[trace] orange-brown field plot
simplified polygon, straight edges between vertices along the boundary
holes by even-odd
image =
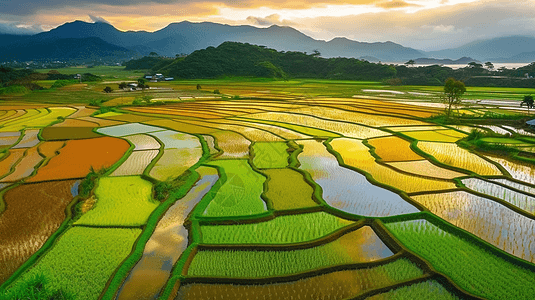
[[[210,134],[216,139],[219,150],[220,148],[223,152],[221,155],[217,156],[217,159],[226,159],[249,158],[249,147],[251,142],[241,135],[237,133],[230,131],[217,131]]]
[[[66,118],[63,122],[55,124],[49,127],[87,127],[92,128],[97,127],[100,125],[99,124],[94,122],[77,119]]]
[[[37,146],[35,146],[26,150],[24,157],[20,161],[15,167],[13,173],[12,173],[0,180],[0,182],[15,182],[29,176],[34,172],[35,168],[43,159],[39,154],[37,150]]]
[[[161,107],[155,108],[150,108],[135,107],[126,109],[135,112],[136,112],[165,115],[176,116],[194,117],[206,119],[215,118],[221,118],[229,116],[229,114],[223,114],[210,112],[194,111],[191,110],[185,111],[174,109],[170,109]]]
[[[58,154],[60,149],[65,145],[65,142],[61,141],[56,141],[52,142],[44,142],[39,145],[38,148],[39,153],[46,158],[50,158]]]
[[[386,162],[403,161],[413,161],[425,159],[420,156],[410,149],[410,142],[407,141],[395,136],[390,136],[388,137],[376,138],[368,140],[368,143],[375,148],[375,153],[380,157]]]
[[[33,184],[24,184],[8,190],[3,196],[7,208],[2,214],[0,220],[0,239],[2,243],[0,250],[0,284],[4,281],[44,244],[51,234],[57,230],[64,219],[66,207],[73,198],[70,190],[76,181],[58,181]]]
[[[224,120],[204,121],[185,120],[182,122],[195,125],[202,125],[223,130],[233,131],[238,133],[244,136],[251,141],[257,142],[261,141],[274,142],[283,140],[282,138],[275,135],[267,131],[262,130],[254,128],[236,125],[232,125],[225,122],[227,121],[223,119]]]
[[[218,130],[213,128],[202,126],[200,126],[184,123],[178,120],[160,119],[162,120],[156,120],[144,122],[142,123],[145,124],[164,128],[168,128],[176,131],[195,134],[209,134]]]
[[[406,126],[428,125],[435,125],[417,120],[405,118],[400,118],[388,116],[374,115],[367,114],[356,111],[354,108],[348,106],[340,105],[336,108],[328,107],[310,107],[302,108],[290,111],[294,113],[300,113],[334,120],[345,121],[362,124],[374,127],[395,126],[408,125]]]
[[[26,149],[11,149],[13,150],[9,150],[7,157],[3,157],[0,161],[0,178],[6,175],[10,172],[12,167],[23,157],[25,150]]]
[[[101,137],[92,139],[67,141],[65,146],[60,150],[60,154],[54,157],[43,167],[39,169],[36,175],[27,181],[34,182],[61,179],[82,178],[87,175],[91,167],[96,170],[109,167],[115,163],[123,156],[130,146],[128,142],[122,139],[110,137]]]

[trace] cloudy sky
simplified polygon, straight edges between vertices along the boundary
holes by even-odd
[[[0,33],[32,33],[51,29],[66,22],[81,20],[91,22],[100,21],[110,23],[120,30],[141,30],[154,31],[162,28],[173,22],[188,21],[197,22],[206,21],[236,25],[244,24],[264,27],[274,24],[291,26],[317,39],[327,40],[341,36],[360,41],[374,42],[379,41],[392,41],[406,46],[424,50],[435,50],[454,47],[476,40],[511,35],[522,35],[535,36],[535,0],[344,0],[340,1],[330,0],[262,0],[248,0],[244,1],[226,0],[83,0],[79,1],[57,0],[0,0]]]

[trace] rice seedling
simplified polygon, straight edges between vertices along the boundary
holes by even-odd
[[[26,113],[24,110],[20,109],[14,110],[16,109],[12,109],[10,110],[4,111],[5,113],[1,116],[0,117],[0,124],[2,124],[7,120],[14,118],[16,118]]]
[[[24,155],[20,161],[16,164],[12,173],[5,177],[0,180],[0,182],[15,182],[27,177],[31,175],[35,171],[35,167],[44,159],[39,154],[36,146],[33,147],[26,150]]]
[[[169,149],[173,148],[178,149],[201,149],[202,147],[199,139],[195,136],[189,134],[181,133],[171,130],[164,130],[166,131],[153,132],[149,134],[159,139],[163,144],[165,149]]]
[[[460,148],[455,144],[451,143],[423,142],[418,142],[417,147],[423,151],[435,157],[440,162],[444,164],[463,169],[468,170],[480,175],[503,175],[496,166],[476,155],[464,149]]]
[[[39,131],[40,130],[25,130],[24,135],[20,142],[11,148],[14,148],[12,149],[24,148],[28,148],[36,146],[40,142],[37,135],[38,135]]]
[[[531,213],[535,215],[535,197],[529,196],[522,193],[516,192],[499,185],[489,182],[475,178],[470,178],[462,180],[463,184],[468,188],[481,193],[499,198],[521,209]]]
[[[6,191],[3,196],[7,209],[2,212],[0,220],[0,238],[1,242],[0,253],[0,284],[8,279],[14,271],[20,267],[30,256],[34,254],[59,227],[65,217],[65,209],[73,197],[69,192],[75,181],[56,181],[34,184],[24,184]]]
[[[451,300],[460,300],[460,298],[452,294],[439,283],[433,280],[423,282],[397,288],[384,293],[378,294],[366,299],[373,300],[394,300],[417,299]]]
[[[135,146],[134,151],[143,150],[156,150],[160,149],[160,145],[157,140],[156,140],[152,137],[150,135],[140,134],[135,134],[137,135],[133,135],[124,137],[124,139],[128,140],[129,141]]]
[[[178,177],[195,164],[197,163],[202,156],[203,152],[202,148],[199,147],[195,148],[191,148],[175,149],[175,148],[163,150],[163,154],[150,171],[149,175],[154,178],[161,181],[166,181],[174,179]]]
[[[251,141],[264,141],[271,142],[282,141],[281,138],[267,131],[262,130],[254,128],[237,125],[221,124],[216,119],[212,122],[202,121],[188,120],[182,122],[186,123],[196,125],[206,126],[222,130],[234,131],[242,135],[246,138]]]
[[[250,300],[307,299],[314,300],[321,299],[330,300],[351,298],[375,289],[387,286],[423,275],[422,271],[409,261],[401,259],[384,265],[360,269],[333,272],[289,282],[260,285],[207,284],[201,283],[194,283],[181,286],[176,299],[207,300],[226,299],[231,300]]]
[[[60,154],[54,157],[44,166],[38,169],[37,174],[26,181],[33,182],[60,179],[83,178],[88,174],[91,168],[98,170],[110,167],[120,159],[129,148],[130,146],[127,142],[121,139],[110,137],[103,137],[99,138],[78,140],[69,140],[63,148],[59,150]]]
[[[344,136],[363,139],[380,136],[388,135],[388,133],[372,128],[367,127],[352,123],[340,122],[322,119],[307,115],[277,112],[266,113],[249,115],[248,117],[251,118],[282,122],[290,122],[293,124],[301,125],[338,133]]]
[[[70,118],[76,118],[87,117],[91,115],[96,112],[96,109],[90,108],[85,107],[87,106],[71,106],[74,107],[77,111],[67,117]]]
[[[370,153],[368,148],[363,145],[361,141],[352,139],[335,139],[330,143],[334,150],[340,154],[345,164],[362,170],[371,174],[374,179],[381,183],[387,184],[408,193],[412,192],[451,189],[456,187],[453,182],[449,182],[423,178],[411,175],[400,173],[383,165],[377,163]]]
[[[501,183],[503,184],[522,191],[535,195],[535,188],[522,184],[506,179],[493,179],[492,181]]]
[[[396,127],[388,127],[384,128],[395,132],[400,132],[419,131],[426,131],[443,130],[448,128],[441,126],[398,126]]]
[[[253,123],[257,123],[271,125],[284,128],[304,134],[309,136],[330,137],[338,137],[339,135],[331,132],[315,128],[309,127],[293,124],[293,120],[287,120],[288,123],[283,123],[283,122],[267,120],[259,119],[248,119],[240,117],[238,120],[247,121]],[[268,114],[270,113],[265,113]]]
[[[260,196],[263,191],[263,185],[265,178],[261,175],[253,170],[246,160],[222,160],[209,163],[213,166],[218,166],[224,169],[226,176],[226,180],[209,203],[203,215],[209,217],[237,216],[244,215],[252,215],[261,213],[266,211],[266,205]]]
[[[36,118],[40,115],[44,115],[49,112],[45,109],[27,109],[25,113],[20,115],[15,118],[10,119],[0,122],[0,125],[4,125],[0,129],[0,131],[4,132],[13,131],[19,131],[24,129],[24,123],[27,123]]]
[[[373,139],[369,139],[368,143],[375,148],[375,152],[382,160],[386,162],[399,161],[411,161],[422,160],[423,158],[410,149],[410,143],[407,141],[396,136],[388,136],[390,137],[385,137]]]
[[[121,176],[142,175],[144,171],[155,157],[156,157],[159,151],[157,150],[144,150],[142,151],[136,151],[130,154],[126,161],[125,161],[109,176]]]
[[[125,177],[102,177],[99,179],[97,189],[95,190],[96,204],[93,209],[84,214],[79,220],[75,222],[75,225],[119,226],[140,226],[146,223],[148,218],[152,212],[160,203],[152,199],[152,183],[137,176],[127,176]]]
[[[345,105],[336,105],[336,108],[314,106],[316,107],[309,107],[292,110],[293,113],[301,113],[325,118],[342,121],[346,121],[375,127],[392,126],[404,126],[434,125],[432,124],[410,119],[399,118],[387,116],[375,115],[371,118],[369,114],[359,112],[353,107]]]
[[[7,157],[3,157],[0,161],[0,178],[6,175],[11,172],[11,168],[23,157],[25,150],[23,149],[17,149],[15,150],[10,150],[8,153]]]
[[[233,250],[203,250],[196,253],[187,272],[187,276],[194,277],[219,277],[242,278],[261,278],[294,274],[333,266],[374,261],[394,255],[373,231],[370,227],[366,226],[346,234],[332,242],[311,248],[295,250],[267,251]]]
[[[385,224],[395,237],[411,250],[429,262],[436,269],[449,277],[462,288],[469,292],[487,299],[531,299],[535,289],[535,276],[533,272],[497,256],[485,249],[475,245],[464,239],[445,231],[425,220],[410,221],[390,223]]]
[[[14,283],[14,287],[36,274],[48,274],[50,289],[60,289],[74,296],[75,299],[98,299],[108,280],[118,266],[129,254],[135,241],[141,232],[141,229],[112,229],[77,227],[73,227],[63,234],[52,249],[32,268],[25,273]]]
[[[298,158],[301,164],[300,168],[310,174],[312,178],[322,189],[323,193],[322,197],[328,205],[343,211],[354,214],[364,216],[387,216],[418,212],[416,208],[404,200],[397,194],[390,191],[371,184],[365,177],[359,173],[340,166],[336,158],[331,154],[327,150],[322,143],[314,141],[299,141],[304,147],[303,152],[299,154]]]
[[[165,130],[163,128],[136,123],[131,123],[129,124],[117,125],[109,127],[99,128],[97,131],[102,134],[117,137],[127,136],[129,135],[147,133]]]
[[[206,142],[208,146],[210,154],[215,154],[219,152],[220,151],[215,148],[215,141],[214,137],[213,137],[209,135],[202,135],[202,136]]]
[[[430,177],[445,179],[452,179],[458,177],[466,176],[466,174],[461,173],[457,172],[447,169],[439,167],[433,164],[426,160],[420,160],[416,161],[412,161],[392,162],[387,164],[401,170],[410,173],[423,176]]]
[[[119,113],[111,111],[110,112],[99,114],[94,117],[99,118],[108,118],[112,117],[125,115],[123,113]]]
[[[196,110],[170,109],[159,108],[139,107],[135,107],[131,108],[126,108],[126,110],[137,112],[155,114],[170,115],[177,116],[194,117],[204,119],[212,119],[223,118],[229,116],[229,114],[209,112]]]
[[[17,288],[6,290],[0,291],[0,299],[4,300],[19,299],[45,299],[66,300],[70,300],[74,298],[69,294],[60,289],[51,289],[48,285],[48,279],[42,274],[35,274],[34,276],[28,277],[25,281],[20,283]]]
[[[500,158],[488,157],[492,160],[498,163],[506,169],[511,175],[515,179],[526,182],[531,184],[535,184],[535,168],[527,164],[522,164],[514,162],[509,161],[505,159]]]
[[[256,167],[261,169],[268,168],[283,168],[287,167],[288,163],[289,154],[287,150],[288,148],[287,144],[284,142],[268,143],[270,142],[258,142],[253,145],[253,151],[254,155],[253,159],[253,163]]]
[[[248,122],[244,121],[224,119],[225,120],[218,120],[218,122],[223,122],[243,126],[255,128],[263,130],[270,132],[287,140],[304,139],[311,138],[311,136],[300,133],[295,131],[280,127],[266,124]]]
[[[313,199],[313,188],[304,179],[302,174],[294,170],[287,168],[283,169],[268,169],[262,170],[262,173],[268,176],[269,178],[265,192],[265,196],[269,199],[272,204],[274,210],[284,210],[304,208],[309,207],[313,207],[318,205]]]
[[[343,227],[352,224],[353,222],[339,218],[333,215],[323,212],[281,216],[268,221],[253,224],[233,225],[201,226],[202,238],[202,243],[207,244],[284,244],[299,243],[314,240],[331,234]]]
[[[493,245],[515,256],[531,262],[535,262],[535,245],[532,243],[531,238],[535,231],[535,220],[526,217],[517,213],[503,205],[491,200],[468,193],[459,191],[455,192],[414,196],[412,198],[427,208],[433,213],[456,226],[461,228],[471,233]]]
[[[422,141],[439,142],[454,143],[458,140],[462,138],[467,135],[464,135],[455,137],[447,134],[455,134],[453,130],[439,130],[437,131],[414,131],[400,132],[403,134],[415,139]]]
[[[217,131],[210,134],[216,139],[218,147],[224,152],[220,155],[216,159],[226,159],[249,158],[249,147],[251,142],[241,135],[237,133],[230,131]]]
[[[168,266],[173,266],[188,245],[188,231],[183,225],[185,220],[193,209],[202,198],[208,192],[218,179],[217,170],[213,168],[201,166],[195,170],[200,174],[200,179],[185,196],[178,201],[166,211],[165,215],[160,219],[152,235],[145,245],[143,256],[134,267],[126,279],[125,282],[118,292],[117,299],[149,299],[157,296],[169,277],[171,270]],[[146,280],[148,275],[150,275],[150,280]]]
[[[53,122],[58,120],[58,117],[64,118],[75,112],[76,110],[72,108],[62,107],[54,107],[50,108],[49,107],[50,113],[45,110],[38,115],[33,118],[29,119],[21,120],[20,121],[6,124],[6,126],[0,129],[0,131],[16,131],[20,130],[24,128],[33,127],[44,127],[48,125]]]

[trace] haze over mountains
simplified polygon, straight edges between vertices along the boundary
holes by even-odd
[[[120,31],[108,23],[88,23],[80,21],[75,21],[60,26],[47,32],[43,32],[32,36],[0,35],[0,61],[53,59],[62,60],[76,60],[104,58],[128,59],[145,55],[155,52],[161,55],[173,57],[182,53],[188,54],[194,51],[212,46],[217,46],[226,41],[242,42],[265,46],[281,51],[297,51],[311,53],[315,50],[319,51],[323,57],[343,57],[364,58],[368,60],[376,59],[385,62],[402,62],[423,57],[455,60],[465,56],[481,61],[504,62],[528,62],[535,61],[535,37],[515,36],[473,42],[457,48],[426,52],[410,48],[391,42],[368,43],[355,41],[341,37],[326,41],[314,39],[292,28],[274,25],[267,28],[260,28],[246,25],[234,26],[206,22],[200,23],[183,22],[170,24],[166,27],[155,32],[137,31]]]

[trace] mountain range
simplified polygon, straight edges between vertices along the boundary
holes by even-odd
[[[197,23],[187,22],[173,23],[162,29],[154,32],[140,31],[121,31],[106,22],[89,23],[81,21],[74,21],[60,26],[49,31],[30,36],[0,35],[0,61],[53,59],[62,60],[78,60],[108,57],[125,60],[146,55],[152,52],[171,57],[181,53],[189,54],[196,50],[217,46],[226,41],[231,41],[261,45],[281,51],[295,51],[311,53],[315,50],[319,51],[322,57],[328,58],[332,57],[373,58],[385,62],[404,62],[410,59],[425,58],[433,58],[456,59],[467,56],[480,61],[507,62],[532,62],[535,58],[535,37],[516,36],[473,42],[457,48],[426,52],[404,46],[390,41],[370,43],[355,41],[342,37],[338,37],[328,41],[314,39],[291,27],[273,25],[264,29],[246,25],[234,26],[207,22]]]

